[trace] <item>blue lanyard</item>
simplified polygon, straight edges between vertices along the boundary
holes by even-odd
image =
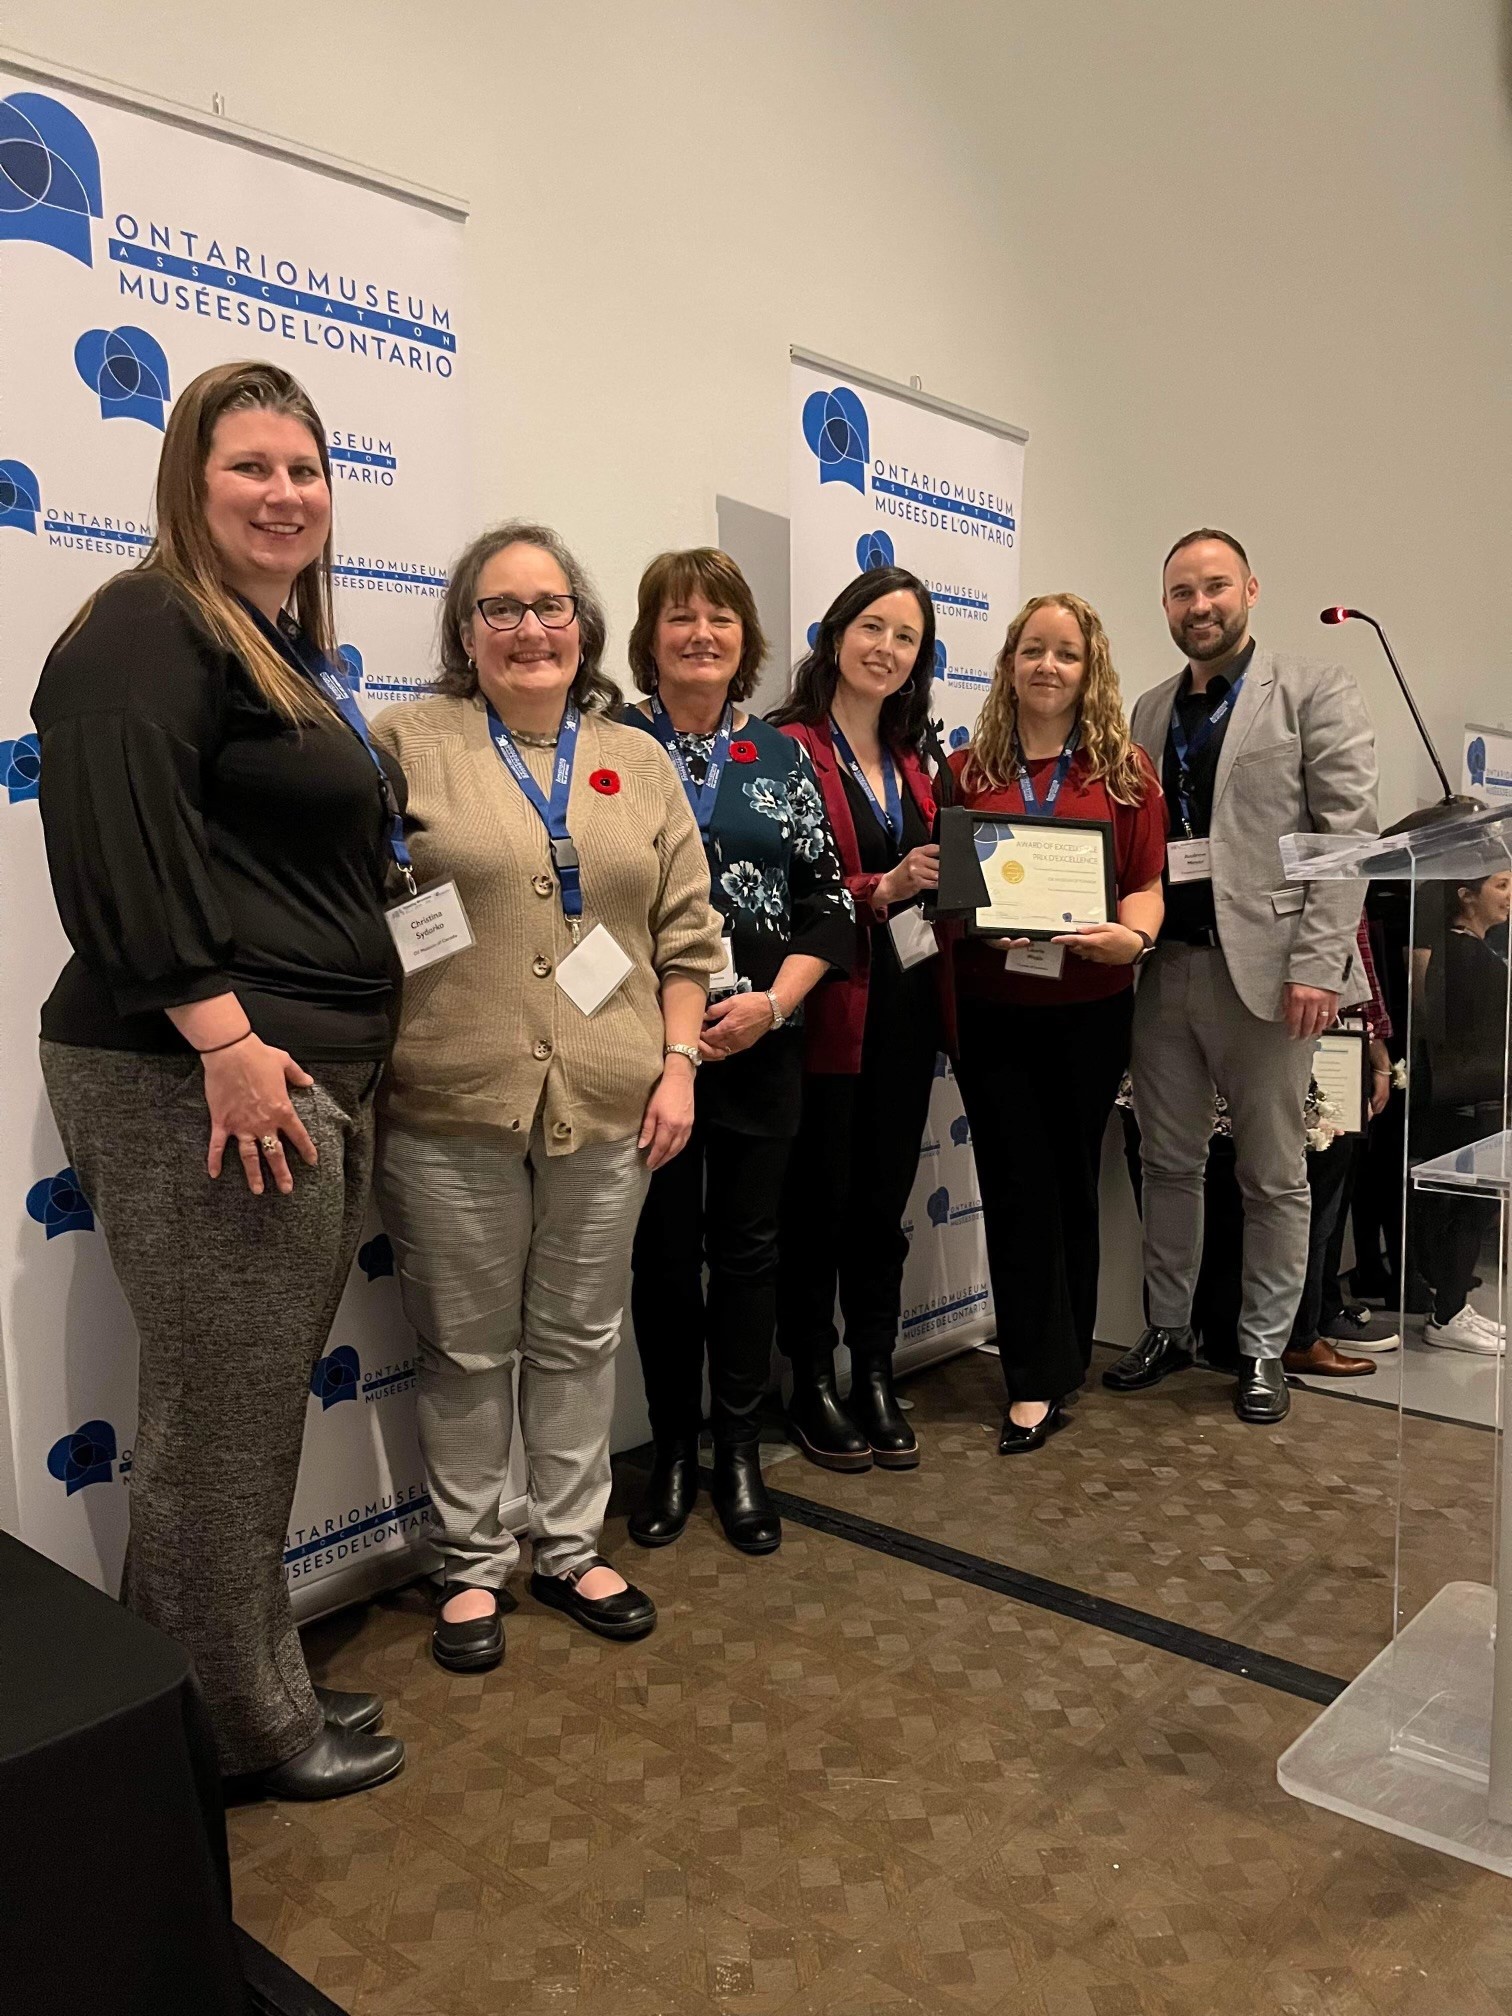
[[[862,793],[879,826],[891,835],[896,845],[901,846],[904,822],[896,765],[886,746],[880,747],[880,761],[883,772],[886,801],[885,809],[879,804],[874,791],[838,724],[831,717],[830,726],[833,740],[842,760]]]
[[[1170,734],[1178,765],[1177,794],[1182,820],[1188,835],[1192,833],[1190,789],[1191,766],[1207,747],[1216,731],[1232,710],[1242,689],[1246,673],[1241,673],[1222,700],[1200,724],[1189,744],[1182,730],[1177,705],[1173,699],[1170,726]]]
[[[1073,728],[1060,753],[1046,797],[1044,809],[1047,816],[1052,816],[1076,752],[1080,733],[1079,726]],[[1025,813],[1032,816],[1039,811],[1038,800],[1021,746],[1015,739],[1015,758],[1018,768],[1018,780]]]
[[[672,761],[701,833],[706,839],[711,824],[720,781],[727,758],[733,730],[733,706],[727,703],[715,738],[702,787],[695,786],[669,716],[654,692],[649,698],[653,730]]]
[[[391,856],[410,896],[417,894],[412,858],[404,837],[403,822],[388,777],[356,700],[324,655],[285,616],[275,625],[243,597],[238,599],[257,627],[290,666],[316,685],[363,745],[376,771],[381,802],[386,819]]]
[[[576,922],[583,910],[579,857],[567,826],[567,814],[581,715],[576,701],[569,701],[562,718],[554,762],[549,803],[525,764],[510,733],[490,705],[487,710],[491,737],[499,756],[546,828],[552,863],[557,875],[563,912],[576,938]]]

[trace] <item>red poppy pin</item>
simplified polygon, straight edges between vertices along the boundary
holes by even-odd
[[[729,748],[729,757],[732,762],[743,764],[751,763],[757,760],[757,748],[753,741],[746,739],[736,739],[731,742]]]
[[[591,774],[588,780],[591,788],[602,795],[611,796],[617,794],[621,788],[619,774],[611,769],[599,769]]]

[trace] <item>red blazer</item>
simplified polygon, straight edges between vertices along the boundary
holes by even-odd
[[[858,913],[856,958],[849,976],[829,978],[805,998],[805,1070],[820,1074],[855,1075],[860,1071],[867,1005],[873,927],[872,899],[880,876],[862,872],[856,832],[828,722],[816,724],[785,723],[780,731],[799,742],[810,755],[841,863],[844,881]],[[954,1056],[957,1048],[953,960],[941,926],[936,925],[936,937],[941,940],[941,955],[933,962],[948,1050]],[[910,751],[893,751],[903,781],[928,829],[932,829],[937,806],[930,780],[919,758]]]

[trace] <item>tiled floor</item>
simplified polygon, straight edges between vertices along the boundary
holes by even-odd
[[[481,1678],[448,1677],[431,1663],[418,1591],[328,1621],[308,1633],[313,1663],[333,1683],[379,1687],[410,1750],[406,1773],[371,1796],[319,1808],[252,1806],[231,1815],[238,1919],[355,2016],[797,2016],[972,2012],[1005,2016],[1485,2016],[1512,2011],[1512,1934],[1501,1880],[1293,1801],[1275,1785],[1275,1758],[1316,1712],[1307,1702],[789,1522],[779,1554],[751,1562],[728,1549],[702,1506],[681,1544],[643,1556],[611,1521],[608,1544],[658,1598],[663,1623],[643,1645],[612,1648],[523,1599],[502,1669]],[[1033,1459],[996,1458],[997,1369],[970,1354],[912,1382],[926,1462],[917,1473],[841,1478],[789,1461],[773,1477],[786,1490],[1348,1677],[1380,1646],[1388,1621],[1394,1415],[1303,1395],[1279,1430],[1240,1429],[1218,1378],[1197,1372],[1130,1400],[1088,1391],[1070,1428]],[[1484,1434],[1422,1423],[1426,1443],[1415,1496],[1428,1557],[1452,1564],[1478,1541]]]

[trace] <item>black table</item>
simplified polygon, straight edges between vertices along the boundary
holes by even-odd
[[[252,2009],[230,1917],[230,1888],[220,1779],[206,1711],[186,1652],[97,1590],[8,1535],[0,1533],[0,2004],[22,2016],[76,2016],[89,2009],[125,2016],[242,2016]]]

